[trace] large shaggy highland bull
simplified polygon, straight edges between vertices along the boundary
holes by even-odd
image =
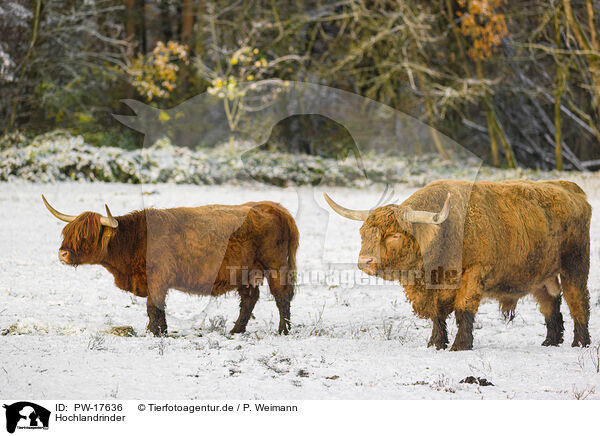
[[[59,259],[68,265],[95,264],[104,266],[114,277],[116,286],[141,297],[147,297],[148,330],[156,336],[166,334],[165,299],[169,289],[176,289],[184,292],[217,296],[237,288],[241,300],[239,317],[230,333],[244,332],[259,296],[259,284],[266,278],[280,314],[279,333],[288,334],[290,324],[290,303],[293,298],[299,235],[293,218],[285,208],[274,202],[251,202],[240,205],[212,205],[192,208],[186,207],[159,210],[146,209],[114,218],[106,206],[106,216],[87,211],[77,216],[65,215],[53,209],[42,195],[45,205],[54,216],[69,223],[63,228],[63,242],[59,251]]]
[[[510,313],[515,307],[518,299],[530,293],[535,298],[546,321],[547,336],[542,345],[559,345],[563,340],[563,320],[560,308],[562,291],[574,322],[574,346],[591,344],[588,328],[589,312],[589,293],[587,287],[590,257],[590,227],[591,208],[582,189],[574,183],[565,181],[516,181],[494,182],[436,181],[417,191],[401,204],[393,204],[371,210],[351,210],[336,204],[325,194],[326,201],[339,214],[347,218],[364,221],[360,231],[362,244],[358,262],[359,268],[368,274],[401,282],[416,314],[433,322],[432,334],[428,345],[441,349],[448,345],[446,318],[454,311],[458,328],[451,350],[472,350],[474,318],[483,297],[499,300],[503,312]],[[438,274],[438,265],[453,265],[456,271],[446,271],[449,285],[434,289],[429,278]]]

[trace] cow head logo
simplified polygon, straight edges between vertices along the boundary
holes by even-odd
[[[17,402],[10,405],[4,405],[6,417],[6,428],[9,433],[14,433],[16,429],[48,429],[50,416],[50,411],[43,407],[31,402]]]

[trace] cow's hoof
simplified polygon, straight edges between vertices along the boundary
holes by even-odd
[[[555,340],[545,339],[542,343],[541,345],[544,346],[559,346],[560,344],[561,343]]]
[[[448,336],[442,332],[438,331],[434,331],[431,336],[428,342],[428,347],[435,347],[436,349],[437,350],[446,349],[448,345]]]
[[[571,345],[573,347],[585,347],[589,346],[591,342],[589,338],[585,339],[575,338]]]
[[[432,339],[430,339],[428,343],[428,348],[433,347],[435,347],[437,351],[438,350],[446,349],[448,347],[448,343],[446,342],[441,341]]]
[[[290,327],[290,323],[286,321],[282,321],[279,326],[278,331],[279,334],[282,335],[288,335],[289,333]]]
[[[450,349],[450,351],[463,351],[472,350],[473,346],[472,343],[460,343],[454,342]]]
[[[234,334],[245,333],[246,329],[245,328],[237,327],[233,326],[235,327],[230,331],[230,334]]]
[[[557,338],[548,337],[543,341],[541,345],[544,346],[558,346],[563,343],[563,338],[562,336]]]
[[[163,337],[167,336],[167,330],[165,329],[151,329],[149,328],[150,333],[154,335],[156,337]]]
[[[589,346],[591,342],[588,328],[586,324],[576,322],[574,329],[574,339],[571,347],[575,347],[579,346],[584,347]]]

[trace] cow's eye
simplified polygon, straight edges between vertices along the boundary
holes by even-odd
[[[397,234],[392,234],[386,237],[385,239],[386,243],[397,242],[400,238],[400,233],[395,233]]]

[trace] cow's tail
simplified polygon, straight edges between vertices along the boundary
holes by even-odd
[[[292,299],[294,295],[297,281],[297,275],[298,273],[296,263],[296,256],[299,245],[299,232],[294,219],[288,212],[285,215],[288,231],[288,280],[290,288],[290,299]]]
[[[508,323],[513,321],[515,317],[515,312],[518,300],[514,298],[502,298],[499,302],[500,309],[503,315],[504,321]]]
[[[294,219],[287,209],[278,203],[268,202],[275,212],[280,224],[282,241],[287,241],[287,263],[278,267],[283,269],[279,271],[284,283],[282,283],[287,289],[287,298],[291,301],[294,295],[297,282],[297,275],[296,256],[299,243],[299,232]],[[286,246],[282,246],[281,249],[284,250]]]
[[[279,216],[282,224],[283,231],[282,238],[287,241],[287,259],[285,283],[288,288],[288,297],[290,301],[293,298],[295,291],[297,280],[297,275],[296,256],[299,245],[299,232],[294,219],[287,209],[276,203],[275,205],[279,212]]]

